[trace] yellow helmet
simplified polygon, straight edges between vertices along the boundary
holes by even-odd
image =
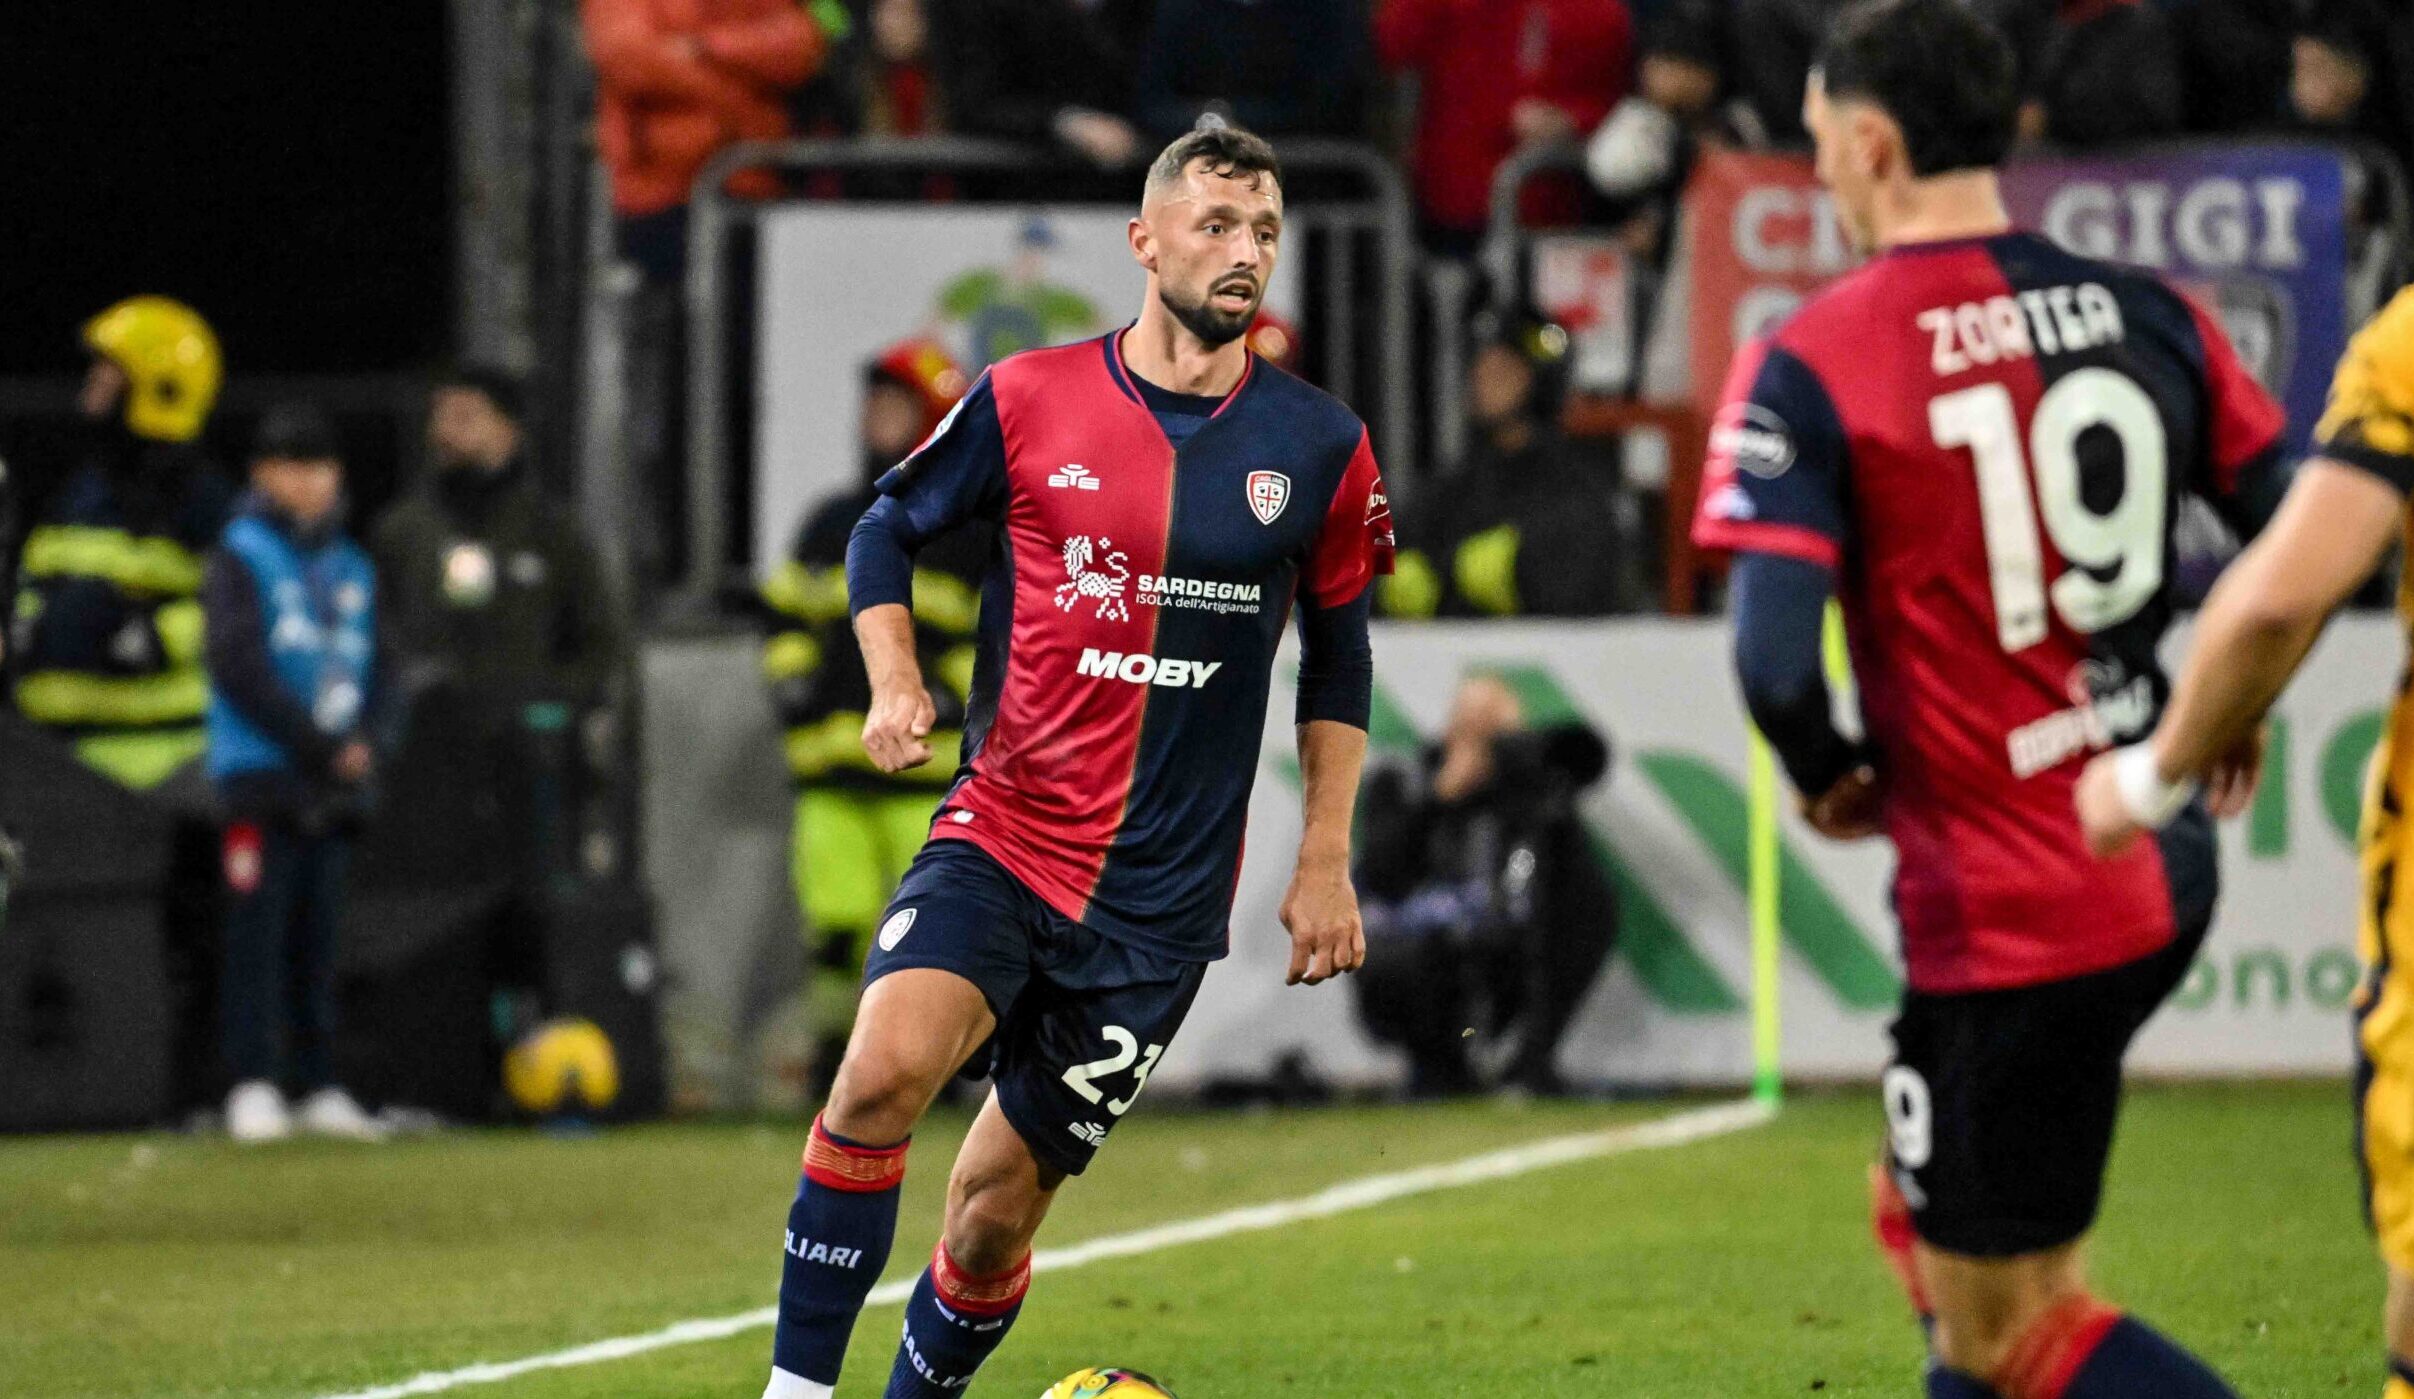
[[[127,298],[95,316],[83,329],[83,341],[92,352],[111,360],[129,379],[124,408],[126,426],[139,437],[180,443],[198,437],[213,406],[223,376],[222,356],[218,340],[206,321],[191,308],[171,298],[149,295]]]

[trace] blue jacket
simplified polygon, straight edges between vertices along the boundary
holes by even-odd
[[[205,596],[210,697],[207,713],[209,773],[217,781],[254,773],[320,778],[343,743],[364,734],[377,669],[375,572],[367,554],[336,528],[300,536],[289,521],[254,496],[248,498],[209,559]]]

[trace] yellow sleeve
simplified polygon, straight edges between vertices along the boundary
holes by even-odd
[[[2326,408],[2315,434],[2319,455],[2373,472],[2403,492],[2414,493],[2414,286],[2399,292],[2352,340],[2337,369]]]

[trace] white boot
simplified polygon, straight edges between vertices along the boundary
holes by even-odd
[[[284,1097],[274,1083],[255,1079],[240,1083],[231,1090],[226,1101],[226,1125],[230,1138],[239,1143],[248,1144],[286,1139],[293,1133],[293,1120]]]
[[[305,1132],[315,1135],[362,1141],[383,1141],[388,1134],[386,1126],[368,1113],[341,1087],[331,1085],[317,1090],[302,1103],[298,1113],[298,1126]]]
[[[833,1391],[832,1387],[819,1384],[774,1366],[763,1399],[832,1399]]]

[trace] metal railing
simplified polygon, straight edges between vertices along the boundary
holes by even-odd
[[[733,230],[777,203],[727,195],[726,181],[739,170],[772,167],[798,174],[867,172],[965,176],[1044,173],[1055,157],[1012,143],[951,137],[739,143],[722,151],[696,176],[689,208],[690,243],[685,298],[687,322],[685,496],[689,503],[686,566],[671,592],[669,611],[688,619],[711,616],[716,595],[732,580],[731,531],[726,502],[734,468],[729,456],[726,258]],[[1415,261],[1413,215],[1404,180],[1391,162],[1372,149],[1343,142],[1305,140],[1276,143],[1287,175],[1344,175],[1364,182],[1363,197],[1305,201],[1285,212],[1291,235],[1330,233],[1347,240],[1371,236],[1375,248],[1372,296],[1362,294],[1360,269],[1346,244],[1321,267],[1321,286],[1309,291],[1324,306],[1326,389],[1357,404],[1360,338],[1374,336],[1376,375],[1369,416],[1390,468],[1413,475],[1417,445],[1410,278]],[[1026,204],[1045,181],[1033,181],[1019,199]]]

